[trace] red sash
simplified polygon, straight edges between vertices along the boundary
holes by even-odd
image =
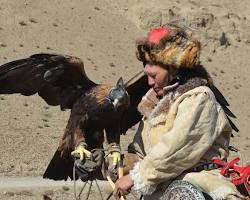
[[[220,172],[223,176],[228,177],[230,177],[231,181],[237,188],[241,186],[244,186],[244,188],[248,194],[246,195],[248,195],[247,199],[249,199],[250,195],[250,164],[248,164],[245,166],[241,166],[237,165],[240,159],[241,158],[237,157],[232,160],[228,162],[225,162],[219,159],[214,159],[213,162],[218,165],[221,166],[221,170]]]

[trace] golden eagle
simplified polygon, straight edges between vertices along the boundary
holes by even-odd
[[[102,147],[104,139],[104,131],[105,129],[108,144],[119,143],[120,137],[120,133],[124,133],[141,119],[141,116],[137,110],[137,106],[143,96],[149,88],[147,84],[147,77],[141,76],[137,81],[124,85],[122,79],[119,79],[115,87],[95,83],[88,78],[85,72],[83,62],[78,58],[66,55],[46,54],[35,54],[27,58],[10,62],[0,66],[0,94],[5,94],[20,93],[27,96],[37,93],[45,100],[47,104],[53,106],[60,105],[61,110],[71,109],[71,113],[63,136],[58,148],[48,166],[43,176],[44,178],[48,178],[56,180],[65,180],[69,177],[72,177],[72,172],[74,161],[71,154],[80,144],[84,144],[84,147],[80,146],[76,153],[80,153],[82,158],[86,148],[89,150]]]

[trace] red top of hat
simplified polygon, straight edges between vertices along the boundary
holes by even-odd
[[[148,35],[148,41],[155,44],[159,44],[160,40],[164,37],[168,35],[171,31],[171,29],[167,27],[158,27],[160,28],[156,28],[150,31]]]

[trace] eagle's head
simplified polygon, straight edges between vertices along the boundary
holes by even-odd
[[[126,88],[123,81],[122,76],[117,82],[116,86],[109,92],[108,98],[113,105],[115,111],[122,107],[126,107],[129,106],[129,96],[126,90]]]

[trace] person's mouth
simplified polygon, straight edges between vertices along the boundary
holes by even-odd
[[[153,88],[155,92],[158,92],[162,89],[158,87],[157,87],[155,88]]]

